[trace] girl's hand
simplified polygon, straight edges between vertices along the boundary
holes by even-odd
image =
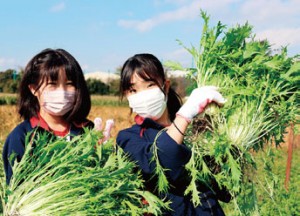
[[[105,144],[108,139],[110,138],[110,134],[111,130],[114,125],[114,120],[112,119],[108,119],[106,122],[106,123],[105,127],[103,131],[103,135],[104,137],[100,139],[99,139],[98,143],[101,144]],[[94,129],[98,131],[102,131],[102,119],[100,117],[96,117],[94,121]]]
[[[179,110],[177,113],[177,115],[181,116],[187,120],[189,122],[198,114],[203,112],[208,104],[209,104],[213,101],[219,105],[223,105],[226,101],[223,97],[217,90],[218,88],[214,86],[205,86],[193,90],[191,94],[188,99]]]

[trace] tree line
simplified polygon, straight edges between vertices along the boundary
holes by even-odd
[[[98,79],[92,79],[90,78],[86,80],[86,81],[90,94],[97,95],[118,95],[119,93],[119,79],[112,79],[105,83]],[[17,71],[12,69],[9,69],[5,71],[0,71],[0,93],[17,93],[19,84],[20,83],[23,72],[22,70],[18,72]],[[183,77],[171,77],[171,87],[182,97],[186,96],[186,90],[190,84],[188,80]]]
[[[23,72],[23,71],[18,72],[14,70],[10,69],[9,69],[5,71],[0,71],[0,92],[3,93],[17,93],[19,84],[20,83]],[[102,82],[101,80],[95,79],[88,79],[86,80],[88,89],[91,94],[106,95],[114,95],[118,94],[118,86],[117,86],[119,82],[118,80],[112,80],[107,83]]]

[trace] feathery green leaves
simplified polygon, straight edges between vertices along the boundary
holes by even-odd
[[[2,179],[2,189],[1,196],[3,200],[4,215],[117,215],[143,215],[146,211],[155,215],[160,215],[162,208],[167,208],[167,203],[164,203],[155,196],[143,191],[143,182],[138,172],[134,171],[136,165],[128,160],[126,156],[120,150],[116,151],[113,147],[112,140],[104,145],[98,145],[99,137],[103,136],[96,131],[86,129],[83,135],[74,137],[71,141],[67,141],[63,138],[56,138],[49,135],[49,133],[41,133],[35,132],[27,136],[26,151],[20,163],[14,160],[13,171],[14,174],[9,185],[4,185],[4,179]],[[142,198],[151,200],[147,206],[142,204]]]
[[[195,63],[195,68],[187,68],[187,77],[195,81],[196,86],[212,85],[217,86],[227,100],[224,106],[217,111],[213,113],[208,109],[194,120],[190,129],[190,136],[185,137],[185,142],[192,148],[192,158],[186,166],[190,173],[192,180],[185,193],[191,193],[194,205],[200,205],[196,182],[205,182],[209,186],[211,178],[215,179],[220,187],[225,187],[233,195],[245,192],[246,188],[243,183],[249,181],[249,172],[256,168],[256,164],[250,152],[261,150],[270,143],[275,143],[276,147],[283,141],[283,137],[287,128],[290,124],[299,124],[299,115],[300,65],[299,56],[287,57],[287,48],[283,46],[282,50],[274,52],[267,40],[257,41],[252,33],[252,28],[248,23],[229,28],[219,22],[215,27],[209,27],[209,16],[201,10],[203,21],[202,33],[198,47],[193,46],[189,48],[179,42],[192,56]],[[180,68],[177,64],[168,62],[167,66]],[[251,196],[255,196],[254,189],[248,191]],[[256,198],[252,197],[251,204],[256,205]],[[257,206],[251,209],[257,212]]]

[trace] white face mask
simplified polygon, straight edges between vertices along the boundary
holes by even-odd
[[[68,112],[73,108],[75,100],[75,91],[53,90],[55,91],[44,91],[43,94],[43,100],[42,108],[47,112],[53,115],[58,116],[62,116]]]
[[[142,117],[146,118],[150,118],[154,120],[156,120],[160,118],[164,112],[166,108],[167,101],[165,96],[163,92],[162,92],[160,88],[152,88],[154,89],[145,90],[129,96],[127,98],[129,102],[129,106],[131,107],[133,111]]]

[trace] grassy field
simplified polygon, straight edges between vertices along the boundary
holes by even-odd
[[[255,201],[257,204],[257,213],[248,214],[244,212],[241,214],[235,207],[235,203],[231,202],[228,204],[222,204],[222,206],[227,215],[233,216],[242,215],[251,215],[255,216],[259,215],[264,216],[272,216],[277,215],[288,216],[292,216],[300,215],[300,193],[299,195],[300,187],[300,166],[297,165],[300,163],[300,147],[293,148],[292,168],[291,166],[290,180],[287,188],[285,187],[285,183],[287,159],[287,147],[284,143],[282,147],[276,148],[273,147],[252,155],[257,163],[257,169],[252,172],[252,173],[248,171],[247,175],[249,175],[251,180],[248,185],[248,191],[255,190],[251,191],[256,194],[257,198]],[[243,210],[248,210],[253,203],[248,197],[241,194],[237,198],[245,204],[239,207]]]
[[[259,207],[260,215],[300,215],[300,202],[299,204],[300,196],[300,168],[298,165],[300,162],[299,136],[295,136],[295,141],[298,147],[294,149],[290,183],[289,186],[289,191],[286,191],[284,187],[285,173],[287,154],[287,149],[285,143],[278,149],[272,148],[273,164],[266,164],[266,159],[270,159],[270,152],[265,151],[253,155],[258,163],[257,170],[252,175],[253,179],[252,183],[256,185],[256,193],[258,198],[257,202]],[[129,108],[126,106],[126,102],[120,103],[117,97],[105,96],[92,96],[93,105],[90,114],[88,117],[91,121],[96,117],[101,117],[105,121],[108,119],[114,119],[116,124],[112,132],[112,138],[115,138],[119,130],[129,127],[133,123],[133,119],[129,112]],[[2,147],[7,135],[21,120],[18,116],[15,105],[0,105],[0,118],[1,122],[0,127],[0,152],[2,152]],[[231,203],[222,205],[227,215],[240,215],[234,208],[234,204],[232,201]],[[272,184],[270,179],[261,174],[265,172],[265,166],[269,166],[273,170],[274,174]],[[1,164],[2,159],[1,157],[0,164],[0,174],[3,168]],[[247,199],[240,194],[240,199]],[[9,96],[14,97],[14,95]]]

